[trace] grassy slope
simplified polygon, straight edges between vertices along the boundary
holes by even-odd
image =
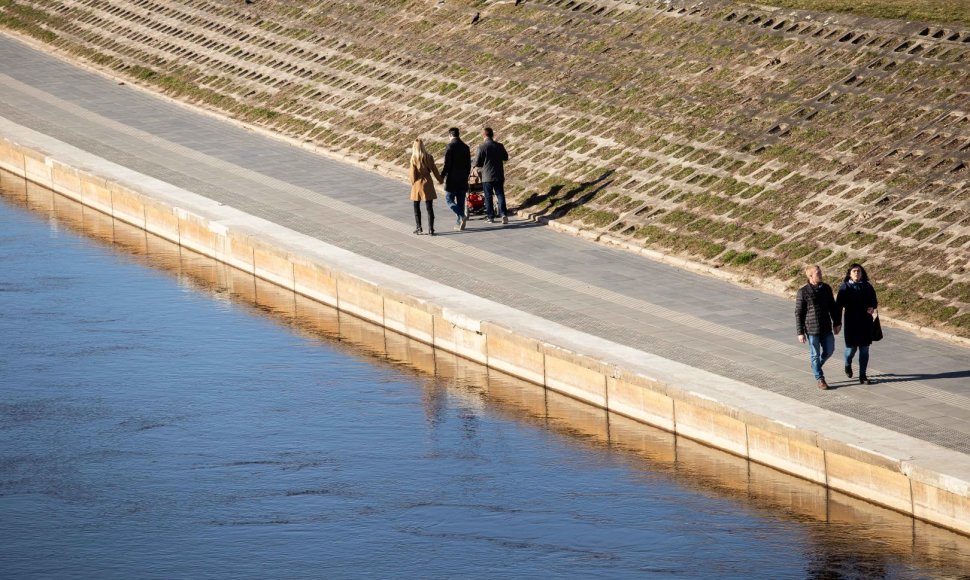
[[[787,8],[845,13],[862,16],[913,21],[924,21],[953,24],[963,26],[970,26],[970,1],[966,0],[763,0],[758,4]]]

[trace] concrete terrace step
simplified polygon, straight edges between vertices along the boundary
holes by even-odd
[[[854,448],[885,448],[880,468],[938,473],[955,460],[957,471],[970,469],[970,358],[967,349],[894,331],[872,351],[879,384],[864,388],[849,382],[834,392],[818,393],[808,372],[806,351],[793,342],[791,303],[572,237],[515,218],[507,228],[473,221],[465,232],[451,234],[447,208],[438,203],[439,238],[413,237],[406,185],[337,162],[153,97],[53,59],[8,38],[0,37],[0,55],[6,65],[0,78],[0,117],[6,118],[0,135],[47,142],[51,158],[67,164],[75,147],[99,159],[79,168],[91,172],[114,166],[114,179],[145,184],[144,195],[162,191],[165,203],[208,217],[219,236],[239,230],[250,238],[272,237],[291,250],[313,254],[318,243],[330,249],[320,255],[343,269],[370,276],[372,283],[443,307],[447,322],[485,336],[531,337],[523,350],[569,361],[554,369],[546,364],[534,380],[605,407],[609,402],[568,390],[575,379],[609,367],[611,375],[649,376],[684,396],[681,417],[704,417],[703,400],[745,419],[744,424],[816,425],[811,441],[831,436],[847,457]],[[726,435],[723,447],[748,457],[750,431],[744,426],[744,446],[737,448]],[[948,478],[947,489],[965,491],[966,476]],[[474,359],[477,351],[456,342],[451,346]],[[17,127],[28,127],[53,139],[45,141]],[[685,419],[683,434],[702,438]],[[828,370],[833,379],[841,372],[836,359]],[[895,499],[881,502],[910,512]],[[436,326],[428,336],[438,343]]]

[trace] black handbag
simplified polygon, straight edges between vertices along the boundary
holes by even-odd
[[[878,314],[874,315],[871,331],[871,339],[874,343],[883,339],[883,332],[881,328],[881,325]]]

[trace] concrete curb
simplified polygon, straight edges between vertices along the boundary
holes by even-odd
[[[0,119],[0,167],[106,214],[303,295],[434,346],[589,403],[869,501],[966,534],[970,534],[970,462],[965,455],[629,347],[601,339],[360,256],[107,161],[22,126]]]

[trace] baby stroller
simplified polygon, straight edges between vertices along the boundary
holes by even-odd
[[[485,210],[484,189],[479,175],[476,173],[471,176],[466,197],[466,214],[467,216],[484,214]]]

